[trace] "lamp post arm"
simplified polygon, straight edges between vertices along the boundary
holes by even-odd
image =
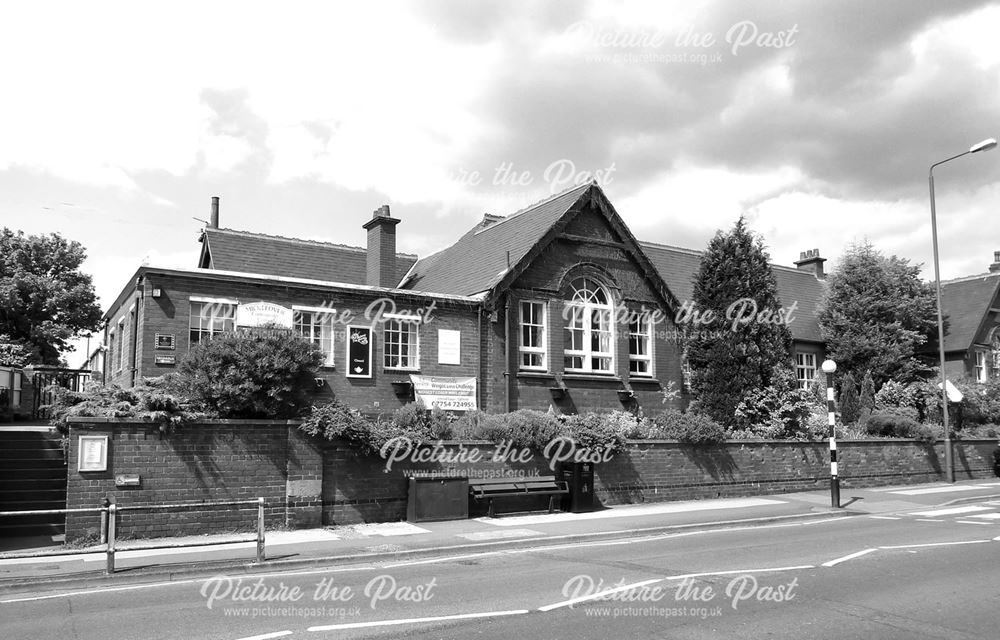
[[[932,164],[929,170],[929,176],[932,180],[933,176],[933,169],[938,166],[968,154],[972,152],[966,151],[936,163]]]

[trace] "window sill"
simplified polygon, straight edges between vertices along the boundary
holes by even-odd
[[[620,376],[612,374],[597,374],[575,373],[565,373],[562,379],[569,380],[607,381],[616,381],[620,382],[622,379]]]
[[[516,374],[517,377],[522,378],[553,379],[555,378],[555,374],[547,371],[533,370],[519,370]]]
[[[655,377],[647,376],[630,376],[628,379],[630,383],[645,384],[652,384],[657,386],[661,386],[659,381]]]
[[[420,368],[411,369],[403,368],[389,368],[387,367],[382,370],[382,374],[420,374]]]

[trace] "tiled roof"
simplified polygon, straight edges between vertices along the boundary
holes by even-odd
[[[576,202],[590,188],[591,184],[584,184],[547,199],[484,227],[481,223],[465,234],[453,245],[437,253],[418,260],[405,286],[410,289],[459,295],[471,295],[488,290],[500,281],[509,266],[515,265]]]
[[[234,230],[205,228],[203,240],[211,256],[211,267],[218,270],[261,274],[355,284],[366,284],[367,266],[367,249],[344,245],[266,235]],[[397,283],[416,261],[414,255],[397,253]]]
[[[797,303],[789,328],[795,340],[822,342],[817,316],[819,305],[823,295],[825,284],[812,273],[788,267],[772,265],[772,271],[775,276],[780,304],[785,308]],[[694,250],[647,242],[639,242],[642,248],[668,286],[681,303],[692,299],[694,279],[700,266],[701,252]]]
[[[945,338],[945,351],[967,351],[975,340],[977,331],[997,296],[1000,279],[1000,271],[942,282],[942,307],[945,311],[948,324],[948,332]]]

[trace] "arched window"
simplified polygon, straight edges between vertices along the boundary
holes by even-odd
[[[612,322],[613,312],[612,299],[607,289],[595,280],[586,276],[571,281],[572,296],[565,309],[566,325],[565,362],[564,367],[567,372],[590,373],[612,373],[614,369],[613,362],[614,331]]]
[[[991,342],[991,354],[992,370],[991,375],[995,378],[1000,377],[1000,327],[993,329],[993,336]]]

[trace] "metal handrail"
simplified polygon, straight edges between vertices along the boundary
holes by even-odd
[[[110,575],[115,572],[117,514],[122,511],[189,509],[213,506],[234,506],[257,505],[257,529],[255,537],[218,542],[180,543],[134,547],[129,547],[121,551],[145,550],[216,545],[256,541],[256,563],[265,561],[264,497],[249,500],[184,503],[176,503],[160,505],[133,505],[120,507],[110,502],[105,506],[94,508],[57,509],[14,511],[0,511],[0,517],[13,516],[45,515],[99,512],[101,516],[102,543],[97,549],[48,551],[9,554],[0,552],[0,559],[29,558],[50,556],[79,555],[102,552],[107,554],[106,573]]]

